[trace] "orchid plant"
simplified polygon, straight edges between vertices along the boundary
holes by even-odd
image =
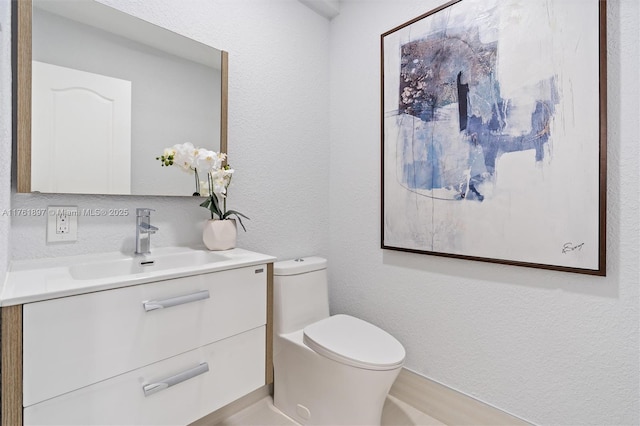
[[[199,205],[210,211],[211,219],[217,218],[221,220],[229,219],[234,216],[246,232],[246,229],[241,218],[250,219],[236,210],[227,210],[226,203],[228,188],[231,182],[234,171],[226,162],[227,157],[226,153],[218,153],[206,149],[194,147],[190,142],[181,144],[177,144],[170,148],[166,148],[161,156],[157,157],[162,166],[177,166],[182,170],[188,173],[194,174],[196,190],[192,195],[208,197]],[[201,176],[206,176],[206,181],[201,181]],[[222,198],[222,205],[219,204]]]

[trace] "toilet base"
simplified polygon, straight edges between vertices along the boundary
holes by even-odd
[[[297,332],[277,337],[277,351],[274,355],[274,405],[285,414],[303,425],[380,425],[382,411],[388,392],[400,371],[401,367],[390,370],[370,370],[344,365],[316,353],[303,344],[302,330]]]

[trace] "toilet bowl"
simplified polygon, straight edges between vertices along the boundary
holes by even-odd
[[[379,425],[385,399],[403,364],[405,356],[405,349],[395,338],[383,330],[367,322],[348,315],[329,316],[326,266],[327,260],[315,257],[278,262],[274,263],[274,406],[299,423],[306,425]]]

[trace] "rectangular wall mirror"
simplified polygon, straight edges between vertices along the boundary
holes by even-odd
[[[17,25],[14,29],[14,51],[17,56],[17,95],[15,101],[17,152],[17,192],[137,195],[166,195],[189,196],[195,191],[194,177],[176,168],[161,167],[157,158],[166,147],[186,142],[215,151],[227,152],[227,53],[127,14],[93,0],[18,0],[13,2]]]

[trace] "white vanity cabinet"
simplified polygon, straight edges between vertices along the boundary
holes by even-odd
[[[24,425],[154,424],[188,424],[268,383],[269,356],[268,292],[270,267],[265,264],[244,267],[23,304],[22,311]]]

